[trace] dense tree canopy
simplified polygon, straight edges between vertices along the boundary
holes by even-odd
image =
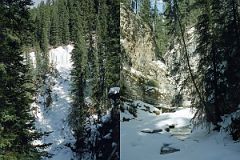
[[[40,135],[34,131],[33,118],[29,113],[33,90],[31,83],[31,77],[28,76],[28,67],[25,62],[23,56],[23,44],[28,41],[29,38],[27,33],[30,32],[29,9],[29,5],[32,5],[30,0],[21,1],[23,0],[8,1],[2,0],[0,7],[0,56],[0,126],[0,159],[19,159],[23,160],[28,159],[40,159],[40,154],[35,147],[30,143],[35,139],[39,138]]]

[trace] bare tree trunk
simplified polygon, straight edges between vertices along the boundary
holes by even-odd
[[[213,78],[214,76],[213,80],[214,86],[213,85],[214,89],[214,112],[216,112],[212,114],[213,116],[213,123],[215,126],[219,122],[221,118],[220,117],[220,113],[221,115],[219,107],[221,107],[221,105],[219,105],[219,93],[217,81],[218,81],[217,70],[217,64],[216,60],[217,62],[216,48],[214,43],[211,44],[213,44],[212,49],[213,47],[212,55],[213,71]]]
[[[191,79],[198,95],[201,103],[205,108],[206,106],[205,101],[203,99],[199,90],[195,81],[195,79],[191,68],[190,63],[187,47],[186,42],[184,37],[184,33],[182,25],[178,14],[180,14],[180,11],[178,5],[177,0],[175,0],[174,3],[175,8],[176,12],[176,18],[178,22],[181,34],[181,36],[183,43],[184,50],[188,68],[189,73],[191,77]]]

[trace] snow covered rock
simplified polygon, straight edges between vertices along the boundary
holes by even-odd
[[[120,87],[114,87],[110,88],[108,95],[109,94],[116,94],[120,93]]]
[[[118,103],[120,96],[120,87],[114,87],[110,88],[110,89],[108,93],[108,98],[112,100],[113,101],[113,105],[116,105],[114,106],[118,105],[119,101]]]
[[[170,147],[170,144],[165,144],[161,147],[160,154],[171,154],[169,153],[179,152],[180,150],[181,149],[177,149],[173,147]]]
[[[154,133],[158,133],[164,131],[161,129],[154,129],[152,130],[146,129],[142,130],[141,132],[145,133],[149,133],[153,134]]]

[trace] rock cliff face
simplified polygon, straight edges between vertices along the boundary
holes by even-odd
[[[173,99],[173,103],[178,106],[182,106],[187,107],[191,105],[191,102],[194,102],[194,97],[197,97],[190,94],[194,93],[194,87],[190,76],[189,71],[187,64],[186,58],[180,43],[181,40],[179,40],[175,39],[173,48],[167,51],[164,56],[165,63],[168,67],[169,74],[171,78],[174,83],[176,91],[174,96]],[[185,36],[185,40],[187,44],[188,55],[189,57],[189,61],[193,75],[195,75],[195,77],[198,77],[197,68],[199,64],[199,54],[194,53],[197,44],[196,43],[196,34],[194,34],[195,30],[194,28],[189,28],[186,33]],[[195,78],[196,83],[197,82],[197,78]]]
[[[141,21],[143,21],[140,17],[129,10],[122,5],[121,6],[121,11],[120,9],[121,17],[120,21],[121,31],[121,44],[127,54],[128,58],[129,61],[125,61],[132,67],[138,70],[145,66],[148,66],[147,62],[150,62],[156,60],[155,53],[155,45],[153,41],[152,33],[150,27],[146,24]]]
[[[151,104],[158,105],[171,106],[172,97],[174,96],[175,92],[174,86],[172,80],[167,76],[169,73],[166,65],[161,61],[156,59],[156,46],[154,42],[152,33],[150,28],[147,24],[143,23],[143,20],[137,15],[121,4],[120,15],[121,18],[120,23],[121,34],[122,66],[121,77],[122,81],[121,88],[123,96],[134,100],[138,99]]]

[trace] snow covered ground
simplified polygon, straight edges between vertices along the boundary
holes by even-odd
[[[137,112],[138,118],[130,119],[134,117],[126,111],[123,113],[121,113],[121,120],[125,117],[124,119],[128,121],[121,121],[121,149],[120,148],[121,156],[121,160],[157,160],[161,159],[168,160],[238,160],[240,156],[240,143],[234,143],[228,135],[224,132],[214,132],[210,133],[205,129],[195,129],[191,134],[191,125],[190,121],[194,114],[190,108],[180,109],[173,113],[165,113],[158,115],[154,113],[149,113],[157,109],[147,104],[137,101],[138,107]],[[161,150],[164,151],[167,147],[173,148],[177,150],[177,152],[165,154],[160,154]],[[146,131],[160,131],[162,132],[150,133],[143,133]],[[148,107],[148,112],[141,110]],[[170,132],[166,132],[167,128],[170,128]],[[175,126],[172,129],[168,126]]]
[[[73,133],[68,125],[67,118],[69,114],[71,100],[69,95],[70,85],[70,73],[71,67],[70,54],[73,48],[71,45],[64,47],[59,47],[50,51],[50,62],[52,62],[60,74],[56,77],[49,75],[46,82],[47,85],[50,85],[52,92],[51,91],[52,103],[48,108],[45,103],[48,95],[39,95],[37,98],[39,103],[35,103],[32,105],[36,108],[35,115],[36,120],[35,122],[37,130],[44,132],[50,132],[50,134],[45,136],[41,139],[33,143],[36,144],[46,144],[50,143],[51,145],[44,150],[53,155],[52,158],[46,158],[53,160],[72,160],[76,159],[73,152],[69,146],[73,146],[75,142],[75,138],[73,137]]]

